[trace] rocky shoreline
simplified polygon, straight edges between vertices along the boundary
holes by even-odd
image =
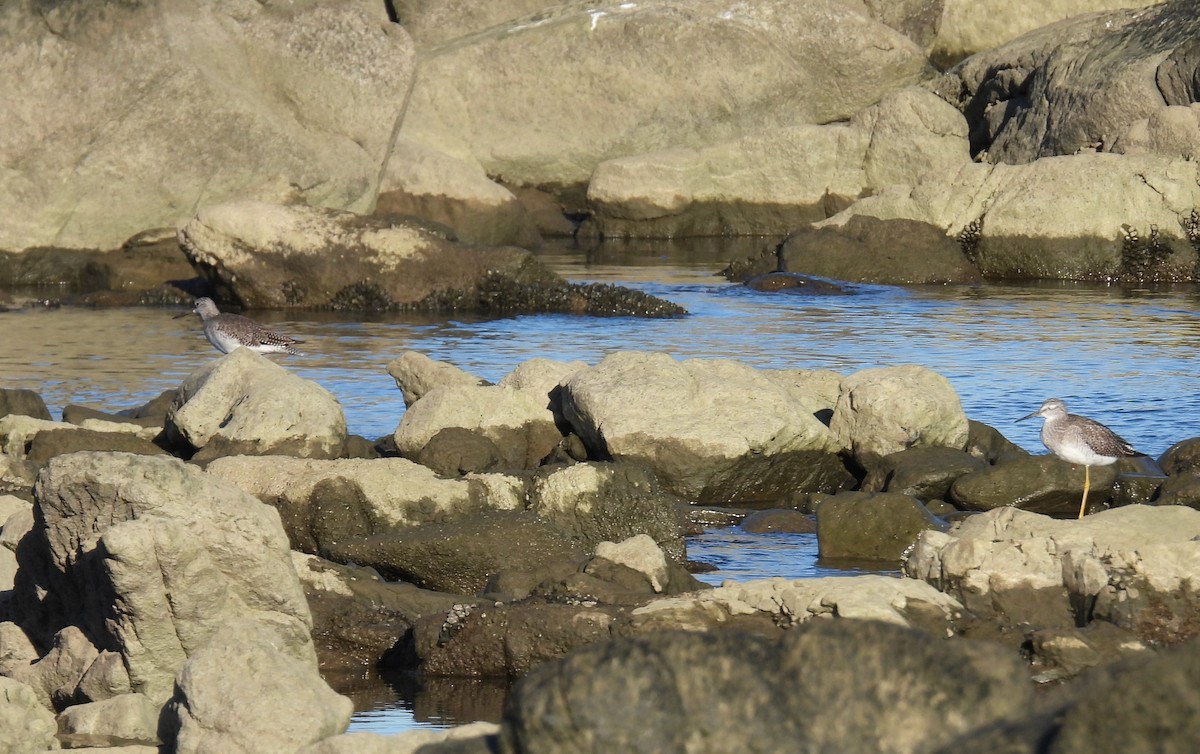
[[[593,365],[531,359],[495,385],[413,351],[388,366],[408,406],[393,436],[375,442],[348,436],[338,403],[325,390],[244,348],[198,369],[176,391],[125,415],[68,407],[58,422],[31,391],[0,390],[3,526],[0,530],[0,710],[7,751],[41,751],[81,740],[128,751],[391,751],[406,738],[344,733],[351,707],[321,677],[375,667],[412,670],[431,676],[517,679],[499,727],[471,727],[425,751],[623,750],[639,744],[670,751],[691,735],[716,752],[752,737],[766,750],[784,750],[795,738],[848,751],[990,751],[1048,737],[1068,747],[1109,740],[1116,726],[1131,750],[1161,750],[1190,739],[1194,691],[1178,688],[1199,657],[1200,510],[1188,490],[1200,488],[1199,439],[1181,441],[1156,461],[1142,456],[1092,474],[1091,516],[1069,521],[1081,492],[1082,470],[1050,456],[1030,456],[990,427],[968,420],[945,378],[919,366],[869,369],[849,375],[801,370],[756,370],[732,361],[674,360],[659,353],[616,353]],[[689,573],[685,535],[720,514],[732,522],[751,511],[817,531],[822,559],[861,558],[902,568],[902,577],[870,575],[703,585]],[[1149,713],[1126,690],[1144,687],[1176,689]],[[636,727],[620,719],[652,709]]]

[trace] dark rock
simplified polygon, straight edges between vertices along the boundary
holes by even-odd
[[[540,602],[529,602],[512,605],[490,606],[458,606],[447,615],[425,617],[418,620],[406,642],[410,641],[410,658],[418,661],[422,673],[426,675],[520,677],[542,662],[560,658],[575,649],[611,638],[610,626],[621,612],[621,608],[591,604],[559,604]]]
[[[749,454],[740,458],[730,467],[711,477],[698,496],[699,501],[722,502],[740,502],[774,500],[793,492],[820,492],[831,493],[855,487],[857,483],[838,454],[815,451],[797,451],[766,456],[757,454]]]
[[[679,512],[680,499],[666,491],[653,473],[634,461],[600,464],[582,464],[566,467],[546,468],[534,477],[529,508],[571,536],[581,550],[591,552],[600,541],[620,542],[638,534],[646,534],[654,540],[670,560],[683,561],[685,554],[682,517]]]
[[[742,530],[752,533],[781,532],[806,533],[816,533],[817,525],[813,516],[795,510],[777,509],[768,509],[747,514],[739,525]]]
[[[947,525],[933,515],[914,497],[897,493],[874,493],[850,492],[836,495],[824,501],[817,509],[818,542],[820,558],[824,560],[846,559],[899,561],[921,532],[928,529],[946,530]]]
[[[1015,719],[964,736],[936,750],[936,754],[1124,754],[1128,752],[1153,752],[1157,754],[1191,754],[1200,740],[1200,691],[1193,680],[1200,674],[1200,641],[1194,640],[1185,645],[1148,658],[1140,654],[1122,661],[1091,669],[1065,689],[1067,700],[1046,712]]]
[[[499,470],[504,468],[502,454],[496,443],[482,434],[463,427],[447,427],[437,432],[419,452],[415,460],[443,476],[451,477]]]
[[[844,226],[828,226],[818,229],[806,228],[796,231],[783,242],[779,252],[786,269],[792,272],[854,282],[889,284],[910,284],[964,282],[979,280],[979,272],[964,256],[956,240],[947,236],[944,229],[912,220],[884,220],[856,214]]]
[[[29,416],[45,420],[52,420],[51,415],[44,401],[39,394],[32,390],[13,388],[0,388],[0,417],[13,414]]]
[[[324,556],[336,561],[372,567],[387,579],[408,581],[426,589],[466,595],[476,594],[486,586],[491,576],[507,568],[533,567],[543,562],[581,557],[584,552],[556,527],[525,511],[482,512],[469,518],[449,523],[432,523],[359,538],[345,539],[322,539]]]
[[[799,751],[875,752],[928,751],[964,733],[1024,711],[1032,692],[1016,659],[999,647],[965,642],[947,643],[931,635],[874,621],[815,621],[783,633],[778,640],[736,632],[671,632],[598,644],[578,650],[566,659],[537,667],[511,691],[502,724],[502,750],[597,752],[638,751],[687,751],[693,754],[740,751],[784,752]]]
[[[969,430],[966,451],[969,455],[980,459],[991,465],[1003,464],[1015,460],[1028,457],[1029,453],[1009,440],[1001,433],[991,426],[972,420],[968,420]]]
[[[1200,472],[1200,438],[1191,438],[1176,443],[1165,451],[1158,460],[1158,464],[1167,475],[1192,472]]]
[[[931,446],[927,447],[915,447],[883,457],[874,464],[861,486],[862,491],[870,492],[885,491],[909,495],[922,501],[947,499],[951,485],[958,477],[986,466],[986,462],[966,452],[952,448]]]
[[[1106,621],[1094,621],[1083,628],[1061,628],[1036,630],[1029,637],[1029,653],[1031,664],[1038,672],[1036,679],[1042,682],[1077,676],[1085,669],[1130,655],[1148,656],[1152,650],[1134,635]]]
[[[1158,495],[1153,504],[1160,505],[1182,505],[1194,508],[1200,509],[1200,473],[1180,472],[1166,478],[1158,489]]]
[[[374,666],[422,615],[443,614],[459,601],[455,596],[428,591],[403,582],[385,582],[369,569],[341,565],[314,557],[308,559],[301,579],[313,618],[313,638],[322,672],[357,671]],[[332,577],[342,589],[321,588],[321,577]]]
[[[100,432],[82,428],[61,428],[39,431],[30,442],[27,459],[34,467],[40,468],[57,456],[80,451],[112,451],[133,453],[143,455],[166,455],[166,451],[154,443],[131,433],[121,432]]]
[[[143,427],[161,427],[165,419],[165,412],[162,416],[154,417],[142,417],[136,418],[107,412],[83,406],[69,404],[63,408],[63,421],[74,424],[80,424],[84,421],[90,419],[137,425]]]
[[[1083,491],[1084,469],[1050,455],[1028,457],[966,474],[955,481],[950,492],[952,501],[961,508],[968,510],[988,510],[1005,506],[1014,506],[1021,509],[1052,516],[1077,517]],[[1139,470],[1138,459],[1123,459],[1114,465],[1092,467],[1090,473],[1089,510],[1100,509],[1111,502],[1113,487],[1119,472],[1126,470]]]
[[[823,295],[846,295],[853,292],[851,288],[836,282],[797,273],[781,272],[769,272],[751,278],[745,281],[744,285],[751,289],[764,292],[787,292],[793,294],[822,296]]]

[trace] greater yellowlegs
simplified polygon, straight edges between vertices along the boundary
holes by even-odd
[[[195,301],[194,308],[175,317],[180,318],[192,313],[198,314],[203,321],[204,333],[209,342],[220,351],[227,354],[239,347],[245,347],[260,353],[283,353],[295,355],[303,355],[291,346],[303,341],[282,335],[268,329],[248,318],[232,313],[222,313],[210,298],[202,297]]]
[[[1084,490],[1079,513],[1080,520],[1084,516],[1090,483],[1090,465],[1100,466],[1112,464],[1120,458],[1140,455],[1130,444],[1104,425],[1091,419],[1068,413],[1065,404],[1059,399],[1053,398],[1045,401],[1039,409],[1017,421],[1039,416],[1045,419],[1040,435],[1043,444],[1058,457],[1070,463],[1083,465],[1085,470]]]

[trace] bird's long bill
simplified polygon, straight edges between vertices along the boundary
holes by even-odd
[[[1039,415],[1040,409],[1037,411],[1035,411],[1018,419],[1013,421],[1016,422],[1022,421]]]
[[[189,310],[172,317],[172,319],[177,319],[185,317],[190,315],[194,313],[194,310]]]

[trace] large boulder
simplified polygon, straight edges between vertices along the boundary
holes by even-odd
[[[58,749],[57,726],[54,713],[42,705],[32,689],[19,681],[0,675],[0,750],[17,753],[46,751]]]
[[[414,351],[406,351],[387,364],[387,372],[395,380],[397,388],[402,392],[405,405],[410,406],[436,387],[466,386],[476,386],[488,384],[485,380],[449,363],[435,360],[424,354]]]
[[[207,206],[179,231],[179,243],[192,264],[220,295],[250,308],[315,307],[357,311],[420,310],[514,313],[540,311],[649,316],[676,316],[687,313],[682,307],[638,291],[609,285],[567,283],[522,248],[464,245],[448,239],[446,233],[412,219],[379,219],[331,209],[249,200]]]
[[[301,378],[263,356],[245,348],[239,348],[192,373],[181,386],[167,416],[165,428],[168,437],[198,451],[198,460],[209,460],[226,455],[287,455],[322,458],[339,457],[344,451],[347,435],[345,415],[337,399],[317,383]]]
[[[606,237],[749,235],[785,234],[802,225],[825,218],[861,197],[893,183],[915,184],[925,173],[948,171],[969,160],[966,122],[955,108],[925,89],[909,86],[856,114],[847,125],[794,125],[758,132],[696,149],[678,148],[608,160],[598,165],[589,182],[588,198],[594,232]]]
[[[790,490],[834,491],[844,485],[846,473],[835,453],[841,448],[828,428],[815,416],[811,405],[795,399],[801,388],[733,361],[695,359],[679,362],[664,354],[621,352],[608,356],[593,368],[572,375],[562,386],[563,413],[594,459],[633,460],[647,465],[670,491],[689,500],[724,500],[777,497]]]
[[[567,5],[550,8],[535,17],[508,22],[426,51],[401,134],[452,155],[470,156],[488,173],[516,185],[582,187],[599,161],[674,146],[693,148],[767,127],[798,123],[823,123],[846,118],[892,90],[917,81],[928,69],[923,53],[913,42],[852,6],[832,0],[799,4],[775,0],[749,5],[722,0],[660,2],[590,7]],[[528,113],[537,112],[538,128],[527,129]],[[602,112],[588,103],[603,103]]]
[[[1028,0],[1024,2],[964,0],[941,0],[932,4],[939,15],[935,24],[935,38],[928,43],[931,60],[940,67],[947,66],[967,57],[996,47],[1026,33],[1081,14],[1125,8],[1138,8],[1153,4],[1147,0],[1057,0],[1051,3]],[[893,4],[883,0],[883,8]]]
[[[968,437],[968,422],[959,398],[947,379],[929,369],[915,365],[866,369],[846,377],[841,383],[840,392],[829,427],[841,446],[857,456],[886,455],[917,446],[965,448]]]
[[[1033,694],[1016,658],[995,646],[948,643],[932,635],[873,621],[821,621],[785,632],[776,640],[740,632],[672,632],[583,648],[565,659],[536,668],[513,688],[501,727],[502,749],[514,751],[567,750],[582,752],[637,751],[688,751],[697,754],[748,750],[771,751],[926,752],[964,733],[1023,713]],[[887,689],[886,693],[863,693],[865,689]],[[755,720],[752,732],[745,727],[750,716]]]
[[[452,228],[456,238],[466,243],[533,248],[541,243],[542,238],[532,215],[511,191],[490,179],[478,163],[456,158],[403,137],[398,139],[388,159],[374,215],[386,217],[416,216]]]
[[[1072,154],[1085,149],[1119,150],[1125,134],[1169,106],[1186,106],[1199,98],[1194,40],[1200,29],[1200,19],[1190,3],[1161,3],[1151,8],[1086,14],[1037,30],[964,61],[949,74],[943,90],[957,99],[972,125],[973,151],[986,151],[990,162],[1027,163],[1042,157]]]
[[[545,393],[497,385],[458,385],[431,389],[406,410],[394,435],[395,445],[402,455],[413,459],[440,433],[452,429],[461,429],[492,442],[502,468],[513,469],[536,468],[562,438]]]
[[[851,560],[870,560],[899,562],[915,542],[920,533],[928,529],[945,530],[947,526],[914,498],[900,493],[878,493],[847,492],[824,499],[817,509],[817,527],[819,555],[822,561]]]
[[[114,6],[60,4],[50,7],[28,0],[7,4],[0,18],[0,35],[8,41],[0,55],[0,98],[11,104],[0,113],[0,161],[5,167],[0,185],[0,207],[9,219],[0,230],[0,250],[47,246],[114,249],[143,229],[177,225],[199,206],[238,196],[274,197],[278,183],[298,185],[307,203],[365,211],[373,205],[380,174],[416,66],[412,42],[400,27],[387,24],[383,11],[366,3],[313,2],[285,5],[246,5],[236,0],[199,4],[169,0]]]
[[[1135,280],[1194,280],[1194,238],[1198,237],[1192,211],[1200,202],[1200,179],[1195,161],[1152,155],[1083,154],[1044,158],[1021,165],[963,163],[959,168],[926,178],[913,187],[893,185],[876,195],[864,198],[813,228],[844,239],[884,237],[890,228],[903,233],[916,247],[907,251],[916,270],[922,270],[920,254],[934,255],[949,267],[941,279],[969,280],[952,269],[969,269],[986,278],[1110,280],[1116,276]],[[836,267],[820,267],[805,261],[813,252],[808,229],[796,237],[805,241],[783,251],[789,269],[816,274],[833,274],[850,280],[899,282],[904,270],[881,262],[877,244],[844,245],[842,256],[824,263]],[[914,224],[929,226],[928,238],[912,232]],[[958,248],[962,258],[952,261],[956,257],[948,243]]]
[[[209,474],[233,484],[278,509],[293,548],[312,554],[322,553],[338,541],[381,533],[394,529],[457,520],[486,510],[516,510],[526,505],[523,481],[504,475],[471,475],[464,479],[440,479],[432,470],[404,458],[324,460],[238,456],[219,459],[206,466]]]
[[[580,463],[541,472],[535,477],[530,494],[529,508],[540,517],[551,522],[569,534],[573,540],[589,551],[606,541],[619,542],[638,535],[647,536],[671,558],[677,561],[685,560],[682,520],[678,510],[680,499],[664,491],[658,479],[638,465],[617,463]]]
[[[54,459],[38,476],[36,528],[21,543],[15,612],[41,643],[48,643],[50,633],[68,625],[80,626],[97,647],[121,652],[134,690],[160,702],[171,696],[176,672],[191,654],[206,645],[224,623],[242,618],[263,622],[280,648],[315,665],[310,614],[290,559],[288,543],[276,511],[238,488],[175,459],[112,453],[78,453]]]
[[[33,390],[13,388],[0,388],[0,418],[13,414],[25,415],[44,420],[52,420],[51,415],[42,397]]]
[[[298,657],[279,646],[273,633],[254,621],[239,621],[225,625],[209,644],[192,655],[180,670],[174,694],[163,715],[163,726],[168,745],[179,754],[218,751],[241,754],[262,753],[290,754],[302,747],[346,730],[353,708],[351,700],[330,690],[308,657]]]
[[[1008,507],[970,517],[949,533],[930,530],[922,533],[904,567],[907,574],[939,586],[977,615],[991,617],[1003,625],[1072,626],[1095,620],[1108,621],[1148,641],[1172,644],[1194,637],[1200,627],[1200,597],[1192,576],[1200,566],[1200,511],[1179,506],[1154,507],[1131,505],[1089,516],[1079,521],[1062,521]]]

